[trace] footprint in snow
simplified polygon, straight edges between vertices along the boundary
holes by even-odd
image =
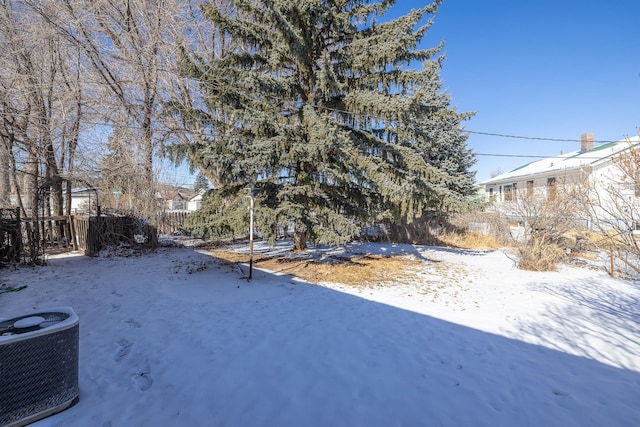
[[[112,313],[119,311],[121,307],[121,305],[113,304],[111,304],[111,308],[110,308],[109,312]]]
[[[560,390],[554,389],[553,388],[552,392],[554,395],[564,397],[571,397],[569,393]]]
[[[133,343],[123,338],[117,341],[118,346],[119,346],[118,350],[114,353],[113,358],[115,362],[119,362],[123,360],[129,353],[133,344]]]
[[[142,324],[133,319],[128,319],[123,322],[129,325],[129,326],[137,329],[142,327]]]
[[[138,371],[131,377],[131,379],[135,386],[141,391],[145,391],[149,389],[153,384],[153,380],[150,375],[150,368],[148,362],[145,361]]]

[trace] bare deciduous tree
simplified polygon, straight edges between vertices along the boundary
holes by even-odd
[[[91,2],[81,0],[43,1],[29,1],[34,11],[38,12],[58,34],[62,35],[80,50],[94,78],[102,87],[100,103],[104,120],[115,128],[123,126],[122,118],[126,116],[130,145],[137,147],[133,153],[143,171],[145,184],[138,186],[137,203],[141,214],[151,218],[155,209],[154,157],[161,152],[165,142],[173,138],[185,141],[192,137],[183,124],[179,125],[167,114],[172,98],[195,103],[199,95],[190,81],[182,77],[179,69],[186,51],[206,56],[215,54],[216,46],[222,45],[211,31],[211,26],[202,19],[200,7],[204,0],[179,1],[175,0],[98,0]],[[185,152],[174,156],[177,163],[184,159]],[[46,8],[45,4],[55,4],[56,8]]]
[[[186,57],[208,59],[221,54],[226,39],[214,31],[210,22],[203,19],[201,7],[206,0],[98,0],[91,2],[79,0],[0,0],[0,41],[3,47],[0,58],[0,202],[8,200],[10,192],[17,197],[24,213],[31,212],[36,205],[38,188],[46,181],[52,186],[53,212],[60,213],[71,208],[71,197],[66,197],[66,206],[62,206],[62,178],[100,179],[100,160],[85,153],[110,155],[106,141],[127,146],[127,171],[122,170],[124,163],[102,172],[135,178],[136,182],[127,188],[136,212],[151,219],[155,210],[156,156],[176,141],[183,142],[183,150],[170,151],[177,164],[189,156],[192,166],[198,167],[198,159],[192,157],[187,143],[198,143],[204,133],[187,123],[180,123],[170,114],[172,102],[178,99],[182,105],[202,106],[202,88],[195,86],[183,71]],[[208,0],[222,6],[226,0]],[[105,188],[108,197],[115,189]],[[82,162],[94,163],[83,167]]]
[[[613,166],[608,172],[593,177],[583,196],[585,208],[588,212],[593,227],[597,229],[603,237],[597,243],[603,249],[612,250],[622,263],[637,274],[640,274],[640,247],[638,230],[640,230],[640,149],[637,144],[629,140],[629,147],[616,155],[612,158]]]
[[[569,238],[570,232],[576,229],[578,222],[577,220],[583,216],[580,204],[575,202],[582,195],[580,182],[569,182],[563,180],[551,187],[529,191],[520,191],[511,203],[512,210],[517,218],[522,221],[525,234],[518,239],[517,246],[520,256],[519,267],[526,270],[543,271],[554,269],[559,261],[566,257],[567,251],[572,245]]]
[[[48,31],[41,18],[31,12],[25,1],[5,1],[0,3],[0,34],[4,48],[0,53],[0,76],[2,125],[0,134],[3,144],[3,159],[19,203],[25,215],[32,215],[37,202],[37,189],[44,185],[51,194],[52,206],[47,212],[63,215],[62,178],[73,173],[74,156],[79,136],[82,116],[83,91],[81,87],[77,58],[72,47],[52,31]]]

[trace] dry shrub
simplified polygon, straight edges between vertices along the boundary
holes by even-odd
[[[589,249],[609,249],[612,245],[617,248],[619,245],[623,245],[624,240],[620,237],[616,231],[612,229],[610,229],[603,232],[600,231],[588,230],[582,235],[586,238]]]
[[[581,196],[580,184],[575,182],[568,182],[564,176],[543,188],[534,189],[532,192],[521,195],[509,205],[513,215],[523,224],[523,234],[516,244],[521,257],[518,268],[535,271],[551,271],[572,252],[582,245],[582,241],[577,238],[576,229],[576,218],[582,218],[584,213],[581,209],[579,201]]]
[[[567,232],[563,235],[563,247],[569,249],[572,255],[580,254],[584,254],[596,248],[596,242],[603,239],[594,233],[584,229],[575,229]]]
[[[329,257],[320,260],[294,256],[268,257],[257,255],[254,259],[254,266],[271,271],[288,274],[312,283],[328,282],[337,283],[353,286],[372,286],[391,281],[396,281],[404,277],[413,276],[417,267],[423,263],[409,256],[384,256],[376,255]],[[248,255],[222,251],[217,251],[212,254],[217,258],[232,263],[248,263],[249,259]]]
[[[554,243],[550,243],[544,239],[533,237],[518,247],[520,258],[518,268],[530,271],[555,271],[557,264],[567,257],[566,250]]]

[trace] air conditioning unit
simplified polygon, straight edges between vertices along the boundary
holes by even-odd
[[[77,402],[79,396],[78,375],[79,319],[70,307],[62,307],[9,319],[0,319],[0,426],[7,427],[23,426],[66,409]]]

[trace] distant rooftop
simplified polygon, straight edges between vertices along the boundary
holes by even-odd
[[[484,185],[529,176],[548,174],[559,171],[578,169],[585,166],[592,166],[608,160],[614,155],[632,146],[640,144],[640,137],[636,136],[618,141],[596,146],[587,150],[580,150],[546,158],[525,164],[507,172],[482,182],[480,184]]]

